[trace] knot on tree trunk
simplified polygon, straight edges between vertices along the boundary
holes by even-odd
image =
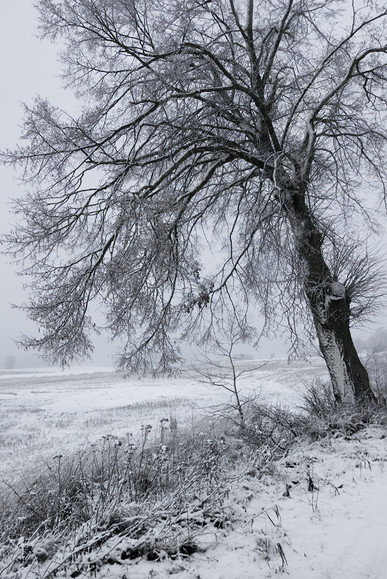
[[[337,300],[344,299],[346,296],[346,290],[345,285],[338,281],[334,281],[328,286],[327,290],[327,294],[330,298],[330,300]]]
[[[331,324],[337,322],[348,321],[350,316],[349,302],[347,299],[346,285],[336,280],[328,284],[325,289],[325,323]]]

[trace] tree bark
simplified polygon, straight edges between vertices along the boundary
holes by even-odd
[[[345,299],[333,299],[328,296],[326,308],[326,317],[323,322],[316,316],[314,316],[314,323],[321,351],[327,365],[336,399],[341,402],[352,402],[356,400],[376,400],[370,387],[368,374],[360,360],[353,342],[350,331],[348,311],[349,309]]]
[[[361,400],[376,401],[375,397],[370,386],[368,374],[359,357],[353,342],[350,330],[350,304],[346,290],[343,284],[333,278],[332,274],[324,258],[322,248],[322,234],[310,213],[305,201],[305,196],[302,190],[288,189],[283,193],[283,205],[294,236],[296,252],[300,261],[302,279],[307,299],[312,315],[320,349],[326,363],[330,376],[335,397],[340,402],[350,403]]]

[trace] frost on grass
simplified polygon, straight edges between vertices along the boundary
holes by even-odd
[[[141,579],[174,574],[182,579],[202,578],[253,579],[283,574],[299,579],[329,575],[362,579],[366,576],[368,554],[383,569],[377,549],[367,544],[358,545],[359,537],[368,536],[382,552],[383,522],[380,515],[387,507],[385,498],[387,441],[385,434],[385,413],[381,407],[339,407],[328,385],[315,381],[306,391],[304,408],[298,412],[252,399],[247,403],[243,426],[221,406],[213,416],[199,419],[199,412],[191,409],[191,416],[171,414],[156,420],[144,420],[141,428],[125,435],[107,435],[77,451],[59,453],[23,481],[12,481],[7,491],[2,490],[2,537],[0,578],[101,577]],[[340,554],[353,551],[353,564]],[[357,564],[363,575],[355,574]]]
[[[142,425],[140,436],[105,437],[97,444],[68,458],[58,454],[37,479],[16,488],[9,485],[13,500],[3,514],[3,523],[9,539],[4,548],[5,561],[2,570],[4,576],[32,572],[49,577],[61,572],[76,574],[95,572],[102,565],[121,564],[129,559],[161,560],[165,558],[187,557],[203,549],[195,540],[198,535],[226,527],[234,512],[233,504],[228,497],[232,480],[240,476],[239,447],[235,448],[235,441],[228,442],[215,425],[204,424],[193,432],[179,431],[173,421],[163,418],[154,430],[150,424]],[[261,458],[245,454],[245,468],[258,468]]]
[[[146,493],[114,510],[110,507],[110,517],[103,522],[91,519],[66,532],[59,526],[28,538],[19,537],[12,552],[5,554],[2,577],[101,577],[123,578],[167,577],[173,574],[180,578],[207,577],[232,579],[262,577],[268,578],[281,574],[299,579],[327,576],[365,578],[371,564],[376,577],[383,577],[386,560],[383,546],[385,526],[384,514],[387,503],[385,491],[387,472],[385,468],[387,442],[384,426],[368,426],[354,436],[326,437],[316,442],[305,440],[289,449],[287,455],[263,467],[244,455],[244,464],[249,460],[249,469],[240,469],[241,447],[228,447],[222,443],[223,467],[227,466],[228,478],[220,467],[221,481],[212,470],[212,480],[206,475],[198,488],[198,462],[195,466],[196,478],[187,475],[179,488],[156,498]],[[230,468],[237,465],[237,470],[230,477]]]

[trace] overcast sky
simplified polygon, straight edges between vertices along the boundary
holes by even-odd
[[[32,0],[13,0],[13,2],[3,2],[0,26],[0,68],[2,89],[0,93],[0,149],[11,148],[16,144],[20,135],[20,127],[22,116],[21,102],[30,103],[37,94],[48,97],[56,104],[64,108],[71,103],[73,97],[61,88],[60,69],[57,59],[56,48],[48,41],[42,41],[37,38],[37,13],[33,6]],[[33,327],[26,321],[23,312],[11,308],[12,303],[20,304],[26,298],[22,286],[23,280],[15,274],[15,269],[4,256],[0,255],[1,278],[0,289],[0,368],[16,362],[17,367],[31,365],[42,365],[41,360],[31,353],[26,353],[17,349],[12,341],[22,332],[26,332]],[[11,219],[8,206],[9,199],[22,192],[16,181],[17,176],[14,170],[0,166],[0,230],[2,234],[9,230]],[[286,348],[279,342],[265,346],[260,355],[266,356],[275,353],[280,356],[285,354]],[[96,351],[95,362],[99,364],[109,363],[109,356],[105,354],[112,350],[100,344]]]
[[[60,69],[54,47],[48,40],[43,42],[37,38],[37,13],[33,6],[32,0],[13,0],[13,2],[3,2],[1,9],[0,32],[0,68],[1,78],[0,105],[0,149],[11,148],[16,144],[20,135],[20,126],[23,113],[21,103],[31,103],[36,95],[47,96],[62,107],[66,107],[66,101],[71,101],[71,96],[61,89]],[[0,368],[11,364],[13,358],[17,366],[42,365],[41,359],[31,353],[26,353],[17,349],[12,340],[18,337],[21,332],[26,332],[33,327],[31,323],[27,323],[23,312],[11,308],[11,303],[21,303],[26,298],[22,288],[23,280],[15,274],[13,265],[8,263],[8,259],[1,255],[0,260],[1,273],[0,294]],[[17,175],[13,169],[0,166],[0,230],[2,235],[9,229],[12,218],[9,212],[9,199],[21,193],[23,189],[17,185]],[[106,358],[100,350],[100,364],[106,363]]]

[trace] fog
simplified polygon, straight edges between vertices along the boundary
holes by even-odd
[[[2,17],[0,23],[0,58],[2,85],[0,96],[0,149],[13,148],[20,138],[20,127],[23,114],[22,103],[30,104],[37,95],[46,96],[63,108],[74,107],[74,99],[70,93],[62,89],[62,81],[59,76],[61,68],[57,57],[56,48],[48,41],[42,41],[37,38],[37,13],[30,0],[18,0],[2,4]],[[1,278],[0,291],[0,367],[14,367],[41,366],[46,363],[34,353],[21,350],[13,343],[21,334],[35,330],[33,324],[27,321],[24,312],[12,307],[12,304],[21,304],[26,301],[27,295],[23,288],[23,279],[16,274],[16,266],[10,263],[7,257],[0,255]],[[23,189],[17,181],[17,174],[14,169],[0,165],[0,231],[2,236],[9,230],[14,216],[10,214],[10,199],[23,193]],[[110,363],[111,348],[104,343],[100,343],[97,349],[95,359],[98,364]]]

